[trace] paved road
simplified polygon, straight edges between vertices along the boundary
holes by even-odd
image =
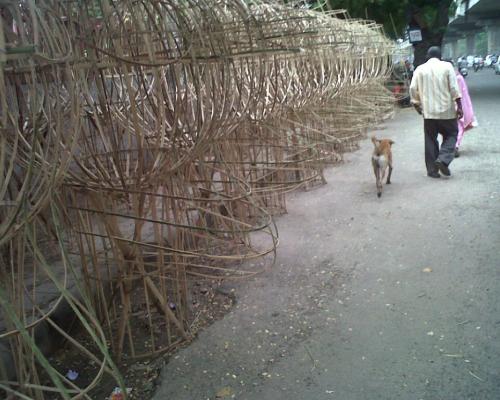
[[[424,163],[422,121],[412,109],[404,109],[377,134],[395,140],[393,184],[384,188],[383,196],[378,200],[369,163],[371,144],[368,140],[341,166],[327,171],[328,185],[307,193],[296,193],[288,203],[289,214],[278,219],[281,243],[277,265],[272,271],[237,288],[238,304],[227,317],[208,328],[193,344],[179,352],[162,371],[162,384],[154,399],[190,400],[222,398],[253,400],[305,399],[380,400],[498,400],[500,394],[500,77],[487,69],[467,78],[480,126],[466,135],[461,157],[452,162],[452,178],[436,180],[426,177]]]

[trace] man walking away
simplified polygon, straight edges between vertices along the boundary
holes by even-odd
[[[458,128],[457,119],[463,116],[461,96],[453,67],[450,63],[441,60],[441,51],[438,46],[429,47],[427,54],[428,61],[415,69],[410,88],[411,102],[419,114],[423,114],[424,120],[425,144],[425,159],[428,177],[439,178],[441,173],[446,176],[450,176],[449,165],[454,158],[454,152],[457,139]],[[439,132],[442,136],[443,140],[440,148],[437,138]]]

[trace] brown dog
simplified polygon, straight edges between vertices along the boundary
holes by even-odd
[[[389,139],[378,139],[373,135],[371,139],[374,145],[374,150],[372,156],[372,163],[376,179],[377,195],[380,198],[382,194],[382,184],[385,174],[387,167],[389,168],[386,184],[391,184],[390,180],[392,172],[392,154],[391,147],[394,142]]]

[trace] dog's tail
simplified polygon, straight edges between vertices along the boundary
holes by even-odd
[[[388,165],[388,160],[386,156],[382,154],[381,155],[375,156],[374,155],[373,159],[381,170],[384,171],[385,171],[385,169]]]
[[[388,165],[388,161],[387,157],[383,154],[377,155],[374,154],[372,157],[372,161],[375,172],[376,180],[377,192],[377,196],[380,198],[382,194],[382,183],[385,176],[386,168]]]

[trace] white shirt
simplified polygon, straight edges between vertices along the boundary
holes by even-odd
[[[424,64],[417,67],[414,73],[410,87],[411,104],[419,105],[422,109],[423,115],[425,119],[456,119],[455,99],[461,98],[460,91],[454,69],[451,63],[439,60],[438,58],[431,58]]]

